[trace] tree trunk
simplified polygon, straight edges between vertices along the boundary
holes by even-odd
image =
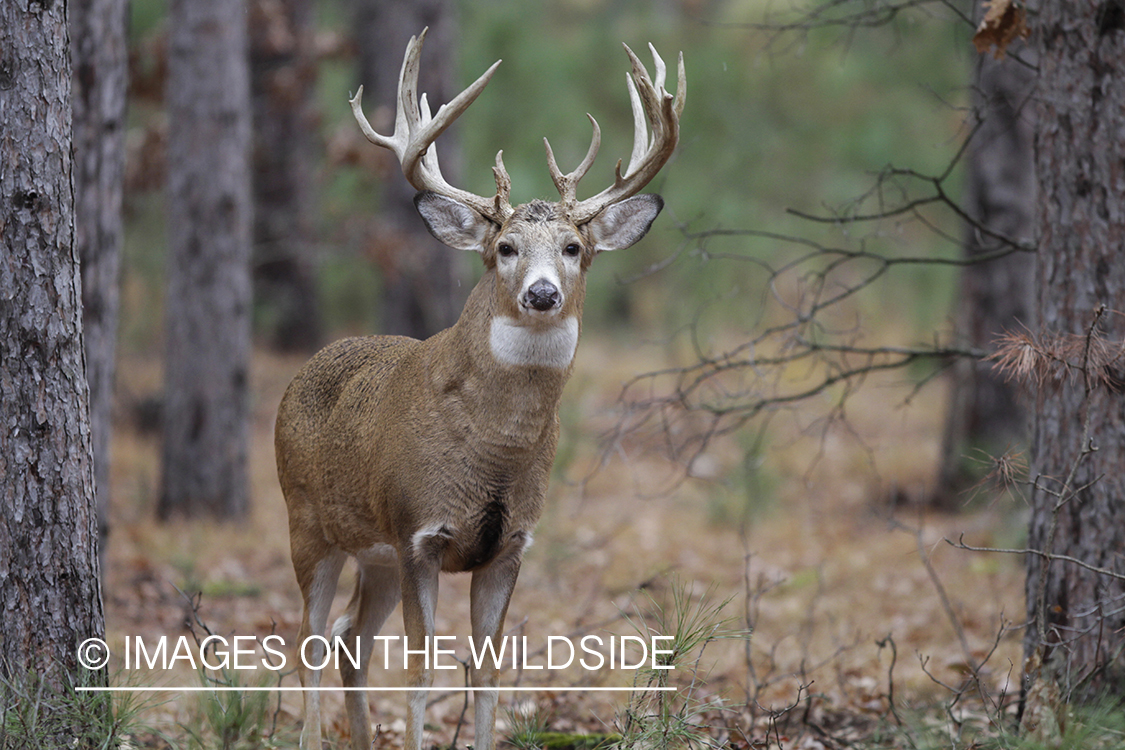
[[[118,278],[123,230],[122,213],[126,95],[128,71],[127,48],[127,0],[73,0],[69,3],[72,59],[74,70],[72,105],[74,126],[75,240],[82,268],[83,331],[90,396],[90,419],[99,528],[99,547],[103,555],[109,524],[111,422],[118,313]]]
[[[71,80],[65,3],[0,3],[0,284],[0,591],[0,672],[9,678],[44,674],[57,690],[65,683],[59,668],[78,678],[77,646],[87,638],[104,636],[97,552],[97,523],[88,413],[88,394],[83,357],[79,260],[75,246],[71,145]]]
[[[1029,56],[1024,45],[1016,43],[1005,60],[981,55],[973,95],[974,108],[981,120],[966,153],[967,175],[964,204],[966,212],[981,226],[1013,242],[1029,243],[1033,240],[1036,195],[1033,148],[1034,124],[1034,70],[1012,58]],[[954,368],[934,505],[952,509],[963,503],[962,491],[979,481],[990,458],[1024,446],[1029,434],[1028,415],[1017,400],[1015,386],[996,374],[990,362],[961,360]],[[983,351],[994,350],[998,336],[1032,326],[1034,277],[1030,254],[1018,251],[1001,258],[967,266],[962,273],[958,327],[967,345]],[[968,259],[1009,249],[1010,245],[979,230],[978,226],[967,226],[963,251]]]
[[[1084,372],[1072,370],[1040,391],[1033,442],[1031,476],[1038,479],[1032,497],[1029,548],[1073,557],[1088,565],[1125,575],[1125,363],[1120,350],[1125,334],[1125,204],[1125,75],[1125,12],[1119,2],[1042,3],[1036,16],[1039,65],[1036,160],[1039,185],[1038,322],[1041,339],[1050,342]],[[1066,561],[1028,555],[1027,590],[1030,626],[1024,646],[1032,667],[1024,678],[1035,680],[1034,664],[1041,664],[1043,681],[1058,687],[1063,700],[1087,700],[1110,690],[1119,699],[1125,689],[1125,582]],[[1096,321],[1097,339],[1088,337]]]
[[[461,282],[466,276],[462,255],[437,242],[424,227],[413,204],[415,190],[405,181],[397,167],[387,172],[393,176],[383,187],[380,215],[369,231],[369,253],[380,269],[383,285],[381,302],[382,332],[424,338],[455,323],[468,290]],[[410,37],[429,27],[420,73],[419,92],[427,92],[432,111],[456,95],[454,52],[457,48],[455,11],[449,0],[356,0],[356,35],[360,58],[360,75],[369,109],[378,106],[388,119],[373,121],[380,133],[393,131],[394,106],[403,54]],[[442,171],[451,183],[457,184],[459,155],[455,123],[440,139]]]
[[[316,67],[313,46],[313,0],[251,0],[249,36],[254,135],[253,169],[254,205],[254,296],[263,315],[270,345],[281,351],[312,351],[320,345],[322,336],[315,271],[312,256],[312,215],[314,189],[312,161]]]
[[[234,0],[172,0],[169,15],[170,34],[166,104],[169,125],[167,182],[169,253],[167,264],[165,406],[162,486],[158,512],[161,518],[177,515],[225,518],[244,516],[247,510],[248,374],[250,351],[250,260],[251,202],[249,162],[250,136],[250,107],[245,5]]]

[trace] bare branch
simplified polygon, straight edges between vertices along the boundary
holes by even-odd
[[[1049,552],[1033,548],[1000,548],[972,546],[965,543],[962,535],[957,542],[945,539],[946,543],[955,548],[967,551],[976,552],[1021,555],[1034,555],[1048,561],[1059,561],[1074,565],[1099,575],[1118,580],[1125,580],[1125,575],[1103,567],[1092,565],[1078,558],[1062,554]]]

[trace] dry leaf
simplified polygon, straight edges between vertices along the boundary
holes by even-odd
[[[1022,4],[1016,0],[985,0],[985,14],[973,38],[973,42],[978,52],[983,53],[993,47],[993,58],[1002,59],[1009,44],[1016,39],[1025,39],[1031,34],[1026,24],[1026,10]]]

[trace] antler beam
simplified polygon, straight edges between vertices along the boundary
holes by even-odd
[[[558,167],[550,146],[545,139],[550,173],[572,220],[581,226],[610,205],[635,195],[655,176],[672,155],[679,137],[679,120],[686,98],[686,79],[682,53],[678,61],[676,96],[665,90],[666,65],[651,43],[649,47],[654,59],[655,81],[651,79],[645,66],[627,45],[623,45],[631,61],[632,71],[626,76],[634,122],[634,143],[628,166],[622,174],[620,159],[616,167],[614,184],[589,199],[577,202],[575,193],[578,181],[587,173],[600,145],[600,129],[593,117],[589,116],[594,129],[591,145],[586,156],[575,171],[564,176]],[[651,139],[648,131],[648,121],[653,125]]]
[[[350,102],[353,113],[363,133],[370,142],[392,151],[400,162],[403,174],[412,186],[421,191],[428,190],[465,203],[483,215],[499,223],[506,219],[513,211],[510,201],[510,179],[502,162],[502,151],[497,154],[494,170],[498,193],[492,198],[486,198],[450,185],[441,174],[435,141],[472,103],[486,86],[501,61],[496,62],[468,87],[431,116],[426,96],[417,94],[420,55],[427,29],[416,37],[412,37],[407,47],[399,78],[394,133],[388,137],[377,133],[364,114],[361,105],[362,85]]]

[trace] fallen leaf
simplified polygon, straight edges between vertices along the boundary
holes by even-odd
[[[995,60],[1003,58],[1010,43],[1016,39],[1025,39],[1031,34],[1026,24],[1026,8],[1016,0],[985,0],[985,14],[973,37],[973,42],[978,52],[982,54],[992,48]]]

